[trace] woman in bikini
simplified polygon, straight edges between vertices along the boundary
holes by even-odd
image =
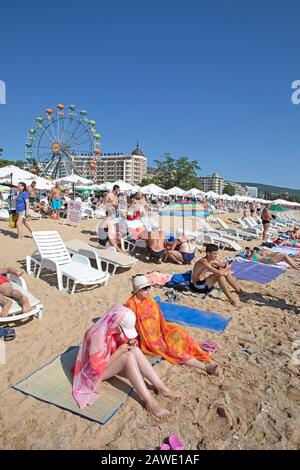
[[[248,253],[247,258],[250,260],[257,262],[265,263],[266,264],[275,265],[280,262],[285,262],[290,266],[297,270],[300,270],[300,266],[288,256],[286,254],[282,253],[275,253],[271,251],[267,250],[260,250],[257,248],[252,249],[254,250],[249,250]]]
[[[173,263],[178,264],[190,264],[195,257],[195,253],[196,245],[191,242],[186,236],[182,236],[177,238],[171,246],[170,250],[168,252],[168,257]]]

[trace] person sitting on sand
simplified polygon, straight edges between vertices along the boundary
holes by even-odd
[[[9,315],[9,311],[13,303],[12,299],[15,299],[21,302],[22,308],[22,313],[26,313],[30,311],[31,308],[29,300],[23,293],[18,290],[14,289],[8,278],[5,274],[13,274],[19,277],[24,273],[24,271],[9,267],[10,268],[0,268],[0,303],[2,306],[1,317],[6,317]]]
[[[280,262],[286,262],[290,266],[297,270],[300,270],[300,266],[290,257],[286,254],[282,253],[278,253],[268,250],[261,250],[257,247],[252,250],[248,248],[245,249],[248,259],[257,262],[268,264],[275,265]]]
[[[159,264],[163,262],[161,261],[166,261],[168,255],[168,251],[165,248],[165,236],[163,232],[161,231],[155,230],[153,231],[149,231],[148,234],[148,251],[150,258],[154,258],[157,262]]]
[[[73,396],[78,405],[82,409],[96,401],[101,391],[101,382],[117,375],[121,375],[127,378],[143,400],[147,410],[155,416],[161,418],[166,417],[171,413],[160,406],[152,396],[145,383],[144,377],[154,386],[157,392],[165,396],[173,398],[180,397],[180,393],[171,391],[161,380],[138,346],[137,338],[138,334],[135,328],[136,319],[134,313],[129,309],[121,305],[115,305],[85,333],[83,342],[80,347],[74,368],[73,385]]]
[[[206,248],[206,256],[197,261],[194,266],[192,272],[192,286],[198,293],[207,294],[213,289],[215,284],[218,283],[231,304],[236,307],[241,306],[240,302],[236,300],[229,290],[228,284],[232,287],[239,296],[242,292],[241,288],[232,274],[230,266],[223,261],[219,261],[217,258],[219,248],[214,244],[208,244]],[[206,274],[207,272],[211,273],[207,278]]]
[[[177,238],[172,244],[168,253],[168,257],[173,263],[178,264],[190,264],[193,259],[194,259],[196,246],[194,243],[185,236],[184,235]]]
[[[198,342],[190,337],[190,335],[179,326],[165,321],[164,317],[158,304],[150,295],[151,284],[147,277],[143,275],[138,275],[132,278],[133,293],[126,303],[125,306],[131,309],[136,314],[136,327],[140,335],[141,347],[142,351],[146,354],[153,354],[161,356],[169,362],[173,364],[182,364],[196,367],[203,370],[209,374],[217,375],[218,364],[212,360],[211,356],[201,348]]]

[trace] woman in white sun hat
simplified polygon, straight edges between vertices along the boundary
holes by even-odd
[[[170,412],[159,405],[150,393],[144,381],[144,377],[153,385],[158,393],[174,398],[179,397],[179,393],[171,391],[161,380],[138,346],[137,338],[138,334],[135,328],[136,319],[134,313],[129,309],[121,305],[115,305],[84,334],[84,340],[80,347],[74,368],[73,387],[73,396],[79,407],[83,408],[97,400],[100,395],[98,389],[101,381],[119,375],[126,377],[143,400],[147,410],[156,417],[163,418],[170,416]]]
[[[198,341],[194,340],[183,328],[173,323],[166,322],[159,305],[150,294],[151,284],[147,277],[143,275],[137,275],[132,279],[133,293],[124,306],[131,309],[136,315],[136,326],[140,336],[141,344],[141,350],[146,354],[153,354],[161,356],[172,364],[182,364],[192,366],[202,370],[211,375],[219,375],[219,367],[209,354],[202,349]]]

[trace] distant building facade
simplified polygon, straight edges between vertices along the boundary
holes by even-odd
[[[256,198],[258,197],[258,189],[257,187],[247,186],[246,185],[246,189],[249,195]]]
[[[141,183],[142,179],[147,177],[147,159],[137,143],[137,146],[130,155],[121,153],[105,153],[96,158],[88,155],[72,156],[72,160],[77,173],[84,177],[92,178],[98,184],[120,180],[125,181],[126,183],[139,185]],[[91,168],[91,164],[95,164],[95,168]]]
[[[231,182],[226,182],[224,186],[230,185],[230,186],[234,187],[235,191],[235,195],[246,196],[248,195],[247,188],[237,183]]]
[[[214,173],[210,176],[204,176],[199,178],[200,190],[206,192],[210,191],[214,191],[216,193],[221,195],[223,194],[224,186],[225,186],[224,182],[224,178],[222,178],[218,173]]]

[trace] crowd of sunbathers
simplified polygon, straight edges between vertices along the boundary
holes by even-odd
[[[93,404],[101,392],[100,382],[116,375],[125,376],[130,382],[142,399],[147,410],[155,416],[161,418],[169,416],[170,411],[161,406],[149,391],[145,379],[152,384],[157,393],[175,399],[181,396],[179,391],[170,389],[160,378],[145,355],[153,355],[161,357],[172,364],[183,365],[197,368],[211,375],[219,375],[220,367],[208,352],[181,327],[165,321],[159,305],[150,293],[152,284],[147,276],[141,274],[132,277],[132,294],[124,305],[115,305],[88,330],[80,347],[74,368],[73,385],[73,396],[80,409]],[[239,298],[243,295],[243,291],[231,271],[230,263],[218,258],[219,248],[213,244],[208,244],[204,256],[197,260],[191,270],[191,281],[194,291],[207,295],[217,283],[231,304],[237,308],[241,305]],[[158,260],[169,260],[177,264],[190,264],[194,259],[197,246],[194,240],[184,236],[179,237],[171,242],[167,249],[165,245],[165,235],[160,230],[155,231],[146,231],[144,238],[148,243],[149,256]],[[1,268],[0,273],[0,303],[2,307],[1,317],[7,316],[13,299],[20,301],[24,312],[30,309],[29,299],[13,287],[8,276],[12,274],[19,276],[23,273],[13,268]],[[269,264],[275,264],[283,261],[295,269],[300,270],[299,264],[285,253],[274,252],[263,247],[251,249],[245,248],[245,254],[248,259]],[[99,239],[103,246],[111,244],[120,249],[116,232],[110,225],[112,214],[108,213],[106,217],[107,226],[101,225]],[[296,228],[275,241],[274,246],[297,247],[300,240],[299,230]],[[128,220],[135,220],[142,215],[146,203],[139,194],[132,203],[133,207]],[[114,188],[113,192],[106,195],[106,204],[118,209],[118,188]]]

